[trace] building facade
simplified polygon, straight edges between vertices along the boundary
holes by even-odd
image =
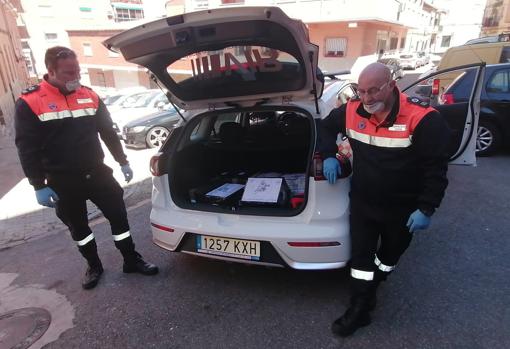
[[[23,33],[24,28],[18,18],[23,9],[19,1],[9,0],[0,1],[0,107],[1,111],[0,124],[1,133],[13,134],[13,124],[14,106],[15,100],[19,97],[21,92],[29,84],[29,79],[26,62],[23,53],[20,33]]]
[[[510,32],[510,0],[487,0],[483,17],[481,32],[481,36],[489,36],[504,33]]]

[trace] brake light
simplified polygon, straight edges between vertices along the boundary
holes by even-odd
[[[432,95],[439,95],[440,85],[440,81],[439,79],[435,79],[433,80],[432,89]]]
[[[174,229],[169,227],[164,226],[157,224],[151,222],[151,226],[152,226],[158,229],[169,232],[174,232]]]
[[[158,177],[164,174],[158,169],[160,168],[159,163],[162,153],[160,152],[151,157],[150,162],[150,171],[153,176]]]
[[[323,160],[321,155],[317,152],[316,152],[313,157],[313,170],[312,168],[314,179],[317,181],[325,180],[325,178],[323,174]]]
[[[442,104],[454,104],[455,102],[454,96],[453,93],[446,93],[441,96],[441,100]]]
[[[340,244],[339,242],[335,241],[331,241],[329,242],[288,242],[288,245],[292,247],[324,247],[339,246]]]

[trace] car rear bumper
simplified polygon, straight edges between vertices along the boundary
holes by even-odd
[[[252,264],[288,267],[295,269],[310,270],[333,269],[345,266],[350,258],[350,243],[348,219],[348,213],[337,219],[303,223],[294,217],[290,219],[266,217],[262,221],[262,217],[241,217],[234,215],[201,214],[198,219],[196,212],[185,213],[173,210],[162,212],[152,209],[151,216],[153,243],[167,250],[186,253],[216,259]],[[260,241],[260,260],[251,260],[200,253],[197,248],[196,239],[201,235],[233,239]],[[303,247],[290,246],[289,242],[337,242],[337,246]],[[172,223],[179,222],[179,226],[164,224],[171,215]]]

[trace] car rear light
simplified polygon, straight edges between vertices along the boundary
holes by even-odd
[[[150,162],[150,171],[152,175],[158,177],[163,175],[162,171],[160,171],[160,160],[162,153],[160,152],[151,157]]]
[[[158,229],[169,232],[173,232],[176,231],[172,228],[157,224],[151,222],[151,226],[152,226]]]
[[[314,154],[313,161],[313,170],[312,168],[314,179],[317,181],[325,180],[325,178],[323,174],[323,160],[321,155],[317,152]]]
[[[335,241],[331,241],[329,242],[288,242],[288,245],[292,247],[326,247],[337,246],[341,245],[339,242]]]
[[[441,100],[442,104],[454,104],[455,102],[454,95],[451,93],[446,93],[441,96]]]
[[[432,89],[432,95],[439,95],[440,84],[440,80],[439,79],[435,79],[433,80]]]

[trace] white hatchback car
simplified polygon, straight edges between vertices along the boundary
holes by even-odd
[[[121,33],[105,41],[105,47],[120,51],[128,61],[147,67],[168,90],[171,101],[184,110],[180,124],[175,128],[158,154],[151,161],[153,180],[152,209],[150,217],[154,242],[164,249],[224,260],[305,269],[331,269],[345,266],[350,257],[348,178],[340,179],[332,186],[322,177],[322,160],[315,152],[317,135],[316,122],[327,116],[340,97],[346,100],[354,93],[354,87],[343,81],[333,82],[322,95],[323,80],[317,66],[319,48],[310,42],[306,26],[302,22],[288,18],[281,9],[274,7],[239,7],[195,12],[159,20]],[[467,107],[455,114],[457,122],[461,119],[459,139],[455,146],[456,162],[473,163],[477,110]],[[474,91],[469,105],[476,106],[473,102],[478,91]],[[187,78],[181,77],[184,71],[190,72]]]

